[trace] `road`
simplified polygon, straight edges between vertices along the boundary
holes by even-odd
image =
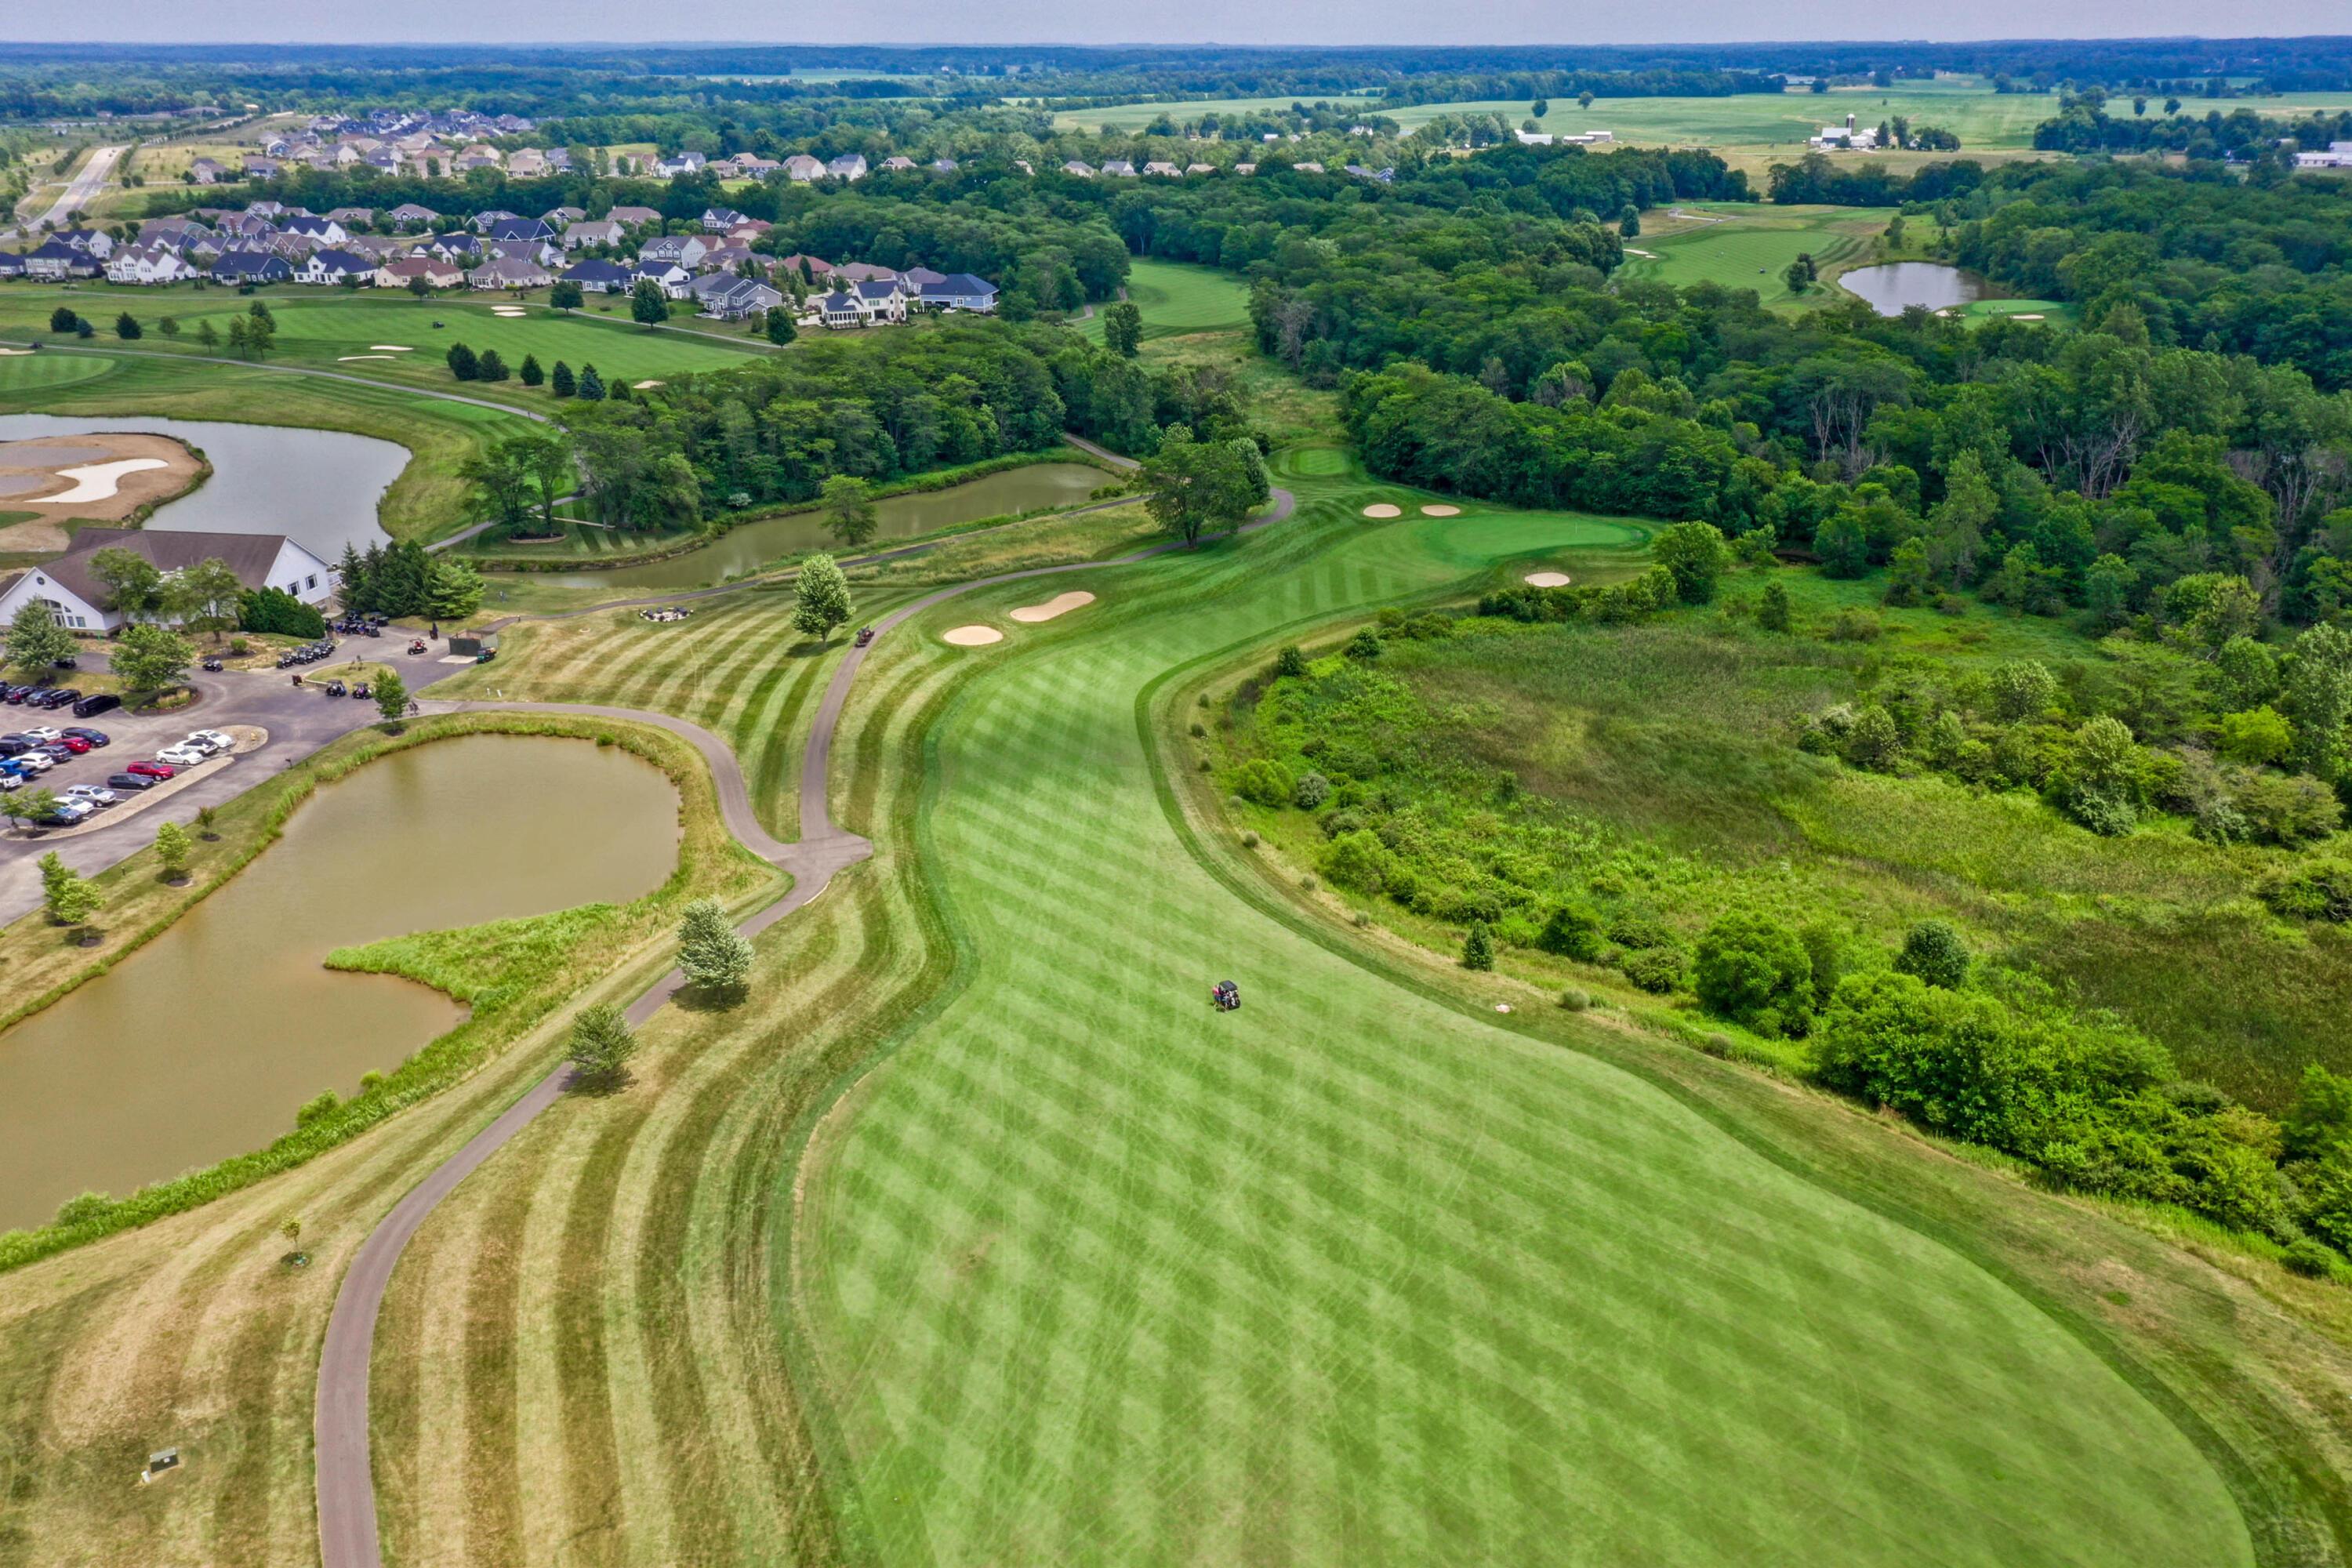
[[[400,1200],[362,1244],[338,1289],[321,1353],[314,1414],[316,1492],[323,1568],[381,1568],[383,1561],[373,1481],[369,1423],[369,1378],[374,1325],[401,1252],[440,1201],[567,1090],[571,1068],[560,1065]],[[830,817],[827,782],[835,733],[857,673],[870,649],[908,619],[950,598],[994,584],[1132,563],[1186,547],[1171,541],[1111,561],[1067,563],[1003,574],[946,587],[902,607],[877,623],[873,645],[848,649],[818,706],[799,779],[800,819],[807,835],[798,845],[776,841],[756,820],[739,762],[721,740],[700,727],[665,714],[615,708],[561,704],[433,703],[427,710],[496,709],[595,714],[651,723],[690,741],[707,760],[717,784],[723,819],[740,842],[794,878],[790,893],[748,918],[738,929],[752,936],[820,896],[835,873],[870,856],[871,843],[837,826]],[[685,984],[683,973],[673,969],[629,1006],[626,1016],[635,1027],[647,1023]],[[1288,519],[1296,504],[1291,492],[1275,489],[1266,513],[1238,531],[1252,531]]]
[[[128,148],[123,146],[107,146],[95,149],[80,173],[76,174],[47,212],[33,221],[26,233],[36,233],[43,224],[54,228],[67,227],[71,213],[85,209],[110,176]]]

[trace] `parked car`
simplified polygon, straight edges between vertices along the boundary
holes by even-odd
[[[27,737],[13,733],[0,737],[0,758],[14,757],[32,748],[35,743]]]
[[[42,749],[55,754],[61,749],[71,756],[84,754],[92,749],[91,743],[81,736],[67,733],[46,744]]]
[[[160,761],[142,761],[130,764],[125,771],[131,774],[143,775],[154,781],[168,780],[174,776],[175,769],[167,763]]]
[[[28,700],[28,705],[37,706],[43,709],[55,709],[71,704],[80,700],[81,694],[77,689],[66,688],[55,688],[37,693]]]
[[[24,736],[36,743],[43,743],[58,740],[62,732],[58,728],[46,726],[31,726],[21,732]]]
[[[121,707],[120,697],[110,693],[95,693],[74,701],[73,710],[76,716],[85,718]]]
[[[193,732],[186,739],[189,743],[199,744],[213,753],[224,753],[232,750],[235,743],[232,738],[225,732],[207,729]]]
[[[13,793],[23,788],[26,782],[22,776],[13,772],[0,771],[0,794]]]
[[[115,804],[119,798],[111,790],[100,785],[85,783],[73,785],[62,792],[63,796],[87,801],[95,806],[103,807]]]
[[[78,737],[86,741],[93,747],[102,748],[110,744],[110,737],[104,731],[87,727],[75,726],[64,728],[64,735]]]
[[[23,704],[37,689],[30,685],[12,684],[0,689],[0,701],[15,704]]]
[[[15,758],[9,760],[5,765],[16,769],[22,773],[45,773],[55,765],[57,760],[39,749],[28,751]]]
[[[142,791],[152,787],[160,781],[154,777],[140,773],[127,771],[110,775],[105,783],[110,788],[120,791]]]
[[[158,753],[158,761],[176,767],[193,767],[207,761],[210,753],[203,749],[184,742],[161,750]]]

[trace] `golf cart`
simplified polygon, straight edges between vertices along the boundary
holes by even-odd
[[[1239,1010],[1241,1004],[1238,988],[1234,982],[1227,980],[1219,982],[1213,989],[1213,999],[1219,1011]]]
[[[870,645],[875,636],[875,629],[869,626],[859,628],[855,638],[855,647],[862,648]]]

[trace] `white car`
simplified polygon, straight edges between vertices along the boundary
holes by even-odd
[[[194,767],[208,760],[211,753],[199,747],[184,742],[162,750],[157,754],[159,760],[174,767]]]
[[[114,792],[101,785],[88,784],[78,784],[61,792],[62,798],[83,800],[97,808],[114,805],[119,798]]]
[[[42,752],[29,751],[12,760],[21,766],[27,767],[37,773],[45,773],[56,765],[56,759]]]
[[[24,780],[15,773],[0,773],[0,794],[12,793],[24,788]]]
[[[34,726],[18,732],[31,740],[44,743],[56,742],[61,738],[61,731],[55,728],[45,726]]]
[[[232,750],[235,743],[232,738],[224,732],[214,730],[202,730],[190,734],[186,739],[185,743],[200,746],[212,753],[226,753]]]

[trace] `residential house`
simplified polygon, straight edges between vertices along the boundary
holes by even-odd
[[[626,293],[633,288],[635,272],[632,268],[615,261],[592,258],[574,263],[562,273],[562,279],[575,284],[587,293]]]
[[[737,321],[782,305],[782,292],[761,281],[715,272],[695,280],[691,287],[692,297],[701,304],[701,315],[725,321]]]
[[[513,153],[507,158],[506,172],[509,177],[517,179],[543,177],[551,171],[546,155],[541,150],[525,148]]]
[[[725,237],[730,243],[748,246],[772,230],[773,225],[764,220],[745,218],[726,230]]]
[[[224,165],[211,158],[200,157],[192,161],[188,173],[192,183],[200,185],[213,185],[227,176],[228,172]]]
[[[406,230],[428,228],[439,222],[440,215],[431,209],[414,203],[408,203],[394,207],[387,215],[396,228]]]
[[[1172,162],[1160,161],[1151,161],[1145,163],[1141,172],[1146,175],[1156,175],[1167,177],[1180,177],[1181,171]]]
[[[2326,151],[2298,152],[2294,158],[2297,168],[2352,168],[2352,141],[2333,141]]]
[[[1092,166],[1080,160],[1070,160],[1062,164],[1062,172],[1078,177],[1093,177],[1097,172]]]
[[[585,210],[577,206],[562,205],[549,209],[539,216],[552,229],[559,231],[572,224],[586,220]]]
[[[142,245],[163,244],[176,249],[184,247],[193,239],[209,237],[211,231],[202,223],[184,216],[144,220],[140,226],[137,242]]]
[[[1386,184],[1394,183],[1395,170],[1391,167],[1375,170],[1364,165],[1351,163],[1344,166],[1344,172],[1353,176]]]
[[[380,267],[372,258],[337,248],[325,248],[311,254],[294,273],[294,280],[314,285],[372,284]]]
[[[477,169],[500,169],[503,162],[496,150],[486,145],[476,145],[467,148],[450,163],[452,175],[461,176]]]
[[[287,217],[280,226],[281,232],[299,236],[323,245],[339,245],[350,236],[344,226],[331,218],[303,215]]]
[[[430,237],[419,247],[445,259],[468,264],[483,258],[485,253],[479,241],[472,235],[460,231],[452,232]]]
[[[820,258],[801,253],[794,253],[780,259],[777,265],[778,272],[795,272],[813,282],[821,280],[830,276],[835,269],[832,264]]]
[[[567,251],[605,247],[618,247],[624,242],[625,233],[621,224],[608,219],[571,223],[563,231],[560,244]]]
[[[755,262],[755,254],[749,247],[739,244],[730,243],[711,247],[691,268],[698,272],[722,271],[736,272],[740,270],[744,264]]]
[[[58,232],[53,238],[87,254],[102,262],[115,247],[115,243],[110,236],[101,231],[83,229],[71,229]]]
[[[227,565],[247,590],[278,586],[306,604],[324,605],[333,590],[333,569],[325,560],[281,534],[210,532],[156,529],[84,528],[76,531],[68,552],[22,574],[0,594],[0,613],[11,616],[28,603],[44,603],[60,626],[76,630],[109,633],[124,624],[124,616],[105,607],[113,595],[93,567],[96,552],[108,548],[126,549],[146,559],[167,576],[215,558]]]
[[[782,169],[780,161],[766,158],[749,153],[738,153],[733,161],[743,178],[763,179]]]
[[[511,259],[527,261],[551,270],[563,264],[565,258],[560,247],[549,240],[501,240],[492,239],[484,243],[484,259]]]
[[[786,177],[793,182],[804,183],[824,178],[827,171],[824,162],[805,153],[795,153],[782,160],[782,169]]]
[[[0,279],[23,279],[26,274],[26,259],[22,255],[0,250]]]
[[[523,289],[544,288],[552,282],[552,277],[545,268],[528,260],[501,257],[483,262],[467,273],[467,285],[476,290],[502,289]]]
[[[407,161],[402,151],[394,146],[386,145],[377,147],[365,154],[362,160],[364,165],[379,174],[393,174],[400,173]]]
[[[708,162],[705,154],[687,150],[669,159],[657,159],[653,165],[652,172],[656,177],[670,178],[701,170]]]
[[[919,284],[919,302],[926,309],[937,310],[959,310],[989,313],[995,311],[999,289],[992,283],[971,274],[954,274]]]
[[[1317,174],[1322,174],[1326,172],[1324,165],[1318,162],[1307,161],[1295,163],[1293,167],[1297,172]]]
[[[509,216],[482,226],[483,237],[493,242],[524,242],[540,243],[553,240],[557,232],[553,226],[542,219],[516,216]]]
[[[639,247],[639,259],[643,262],[656,262],[674,264],[691,271],[712,247],[697,235],[660,237],[646,240]]]
[[[866,176],[867,170],[866,162],[862,154],[847,153],[831,160],[825,166],[828,176],[853,183]]]
[[[26,278],[37,280],[61,280],[70,278],[85,279],[99,277],[102,263],[87,251],[75,247],[53,237],[23,258]]]
[[[902,284],[912,286],[911,291],[918,292],[927,284],[945,281],[948,275],[922,266],[917,266],[902,270],[898,275]]]
[[[293,265],[275,252],[235,249],[224,252],[214,263],[211,275],[214,282],[227,285],[259,285],[287,282],[293,277]]]
[[[451,289],[462,285],[466,279],[464,271],[453,262],[428,255],[410,255],[384,262],[377,270],[375,281],[379,287],[406,289],[413,279],[422,278],[428,288],[435,289]]]
[[[489,209],[476,214],[470,220],[471,226],[478,232],[486,235],[498,224],[520,218],[521,215],[503,209]]]
[[[903,155],[894,155],[884,160],[880,167],[886,171],[911,171],[917,167],[913,160]]]
[[[667,298],[680,300],[688,297],[693,280],[691,274],[675,263],[642,259],[632,271],[628,289],[633,290],[637,279],[651,279]]]
[[[608,220],[630,228],[660,224],[663,216],[656,209],[640,205],[615,205],[607,214]]]
[[[729,208],[712,206],[705,209],[700,217],[700,226],[705,232],[710,234],[723,234],[737,225],[746,221],[745,215]]]
[[[940,174],[953,174],[959,171],[960,165],[955,159],[943,157],[932,162],[929,167],[933,172]]]
[[[895,279],[888,281],[870,280],[858,282],[827,295],[818,301],[819,318],[827,328],[860,328],[906,321],[906,296]]]
[[[164,244],[158,242],[147,245],[119,247],[105,264],[105,275],[110,283],[142,286],[166,285],[192,279],[199,275],[198,269]]]
[[[898,275],[891,269],[874,264],[854,262],[842,264],[833,268],[833,276],[838,283],[851,284],[871,281],[895,281]]]
[[[240,159],[241,173],[248,179],[275,179],[280,174],[282,166],[278,160],[271,157],[247,154]]]
[[[373,209],[362,206],[343,206],[331,209],[325,215],[328,219],[341,226],[344,231],[344,237],[348,238],[373,224],[375,216]]]

